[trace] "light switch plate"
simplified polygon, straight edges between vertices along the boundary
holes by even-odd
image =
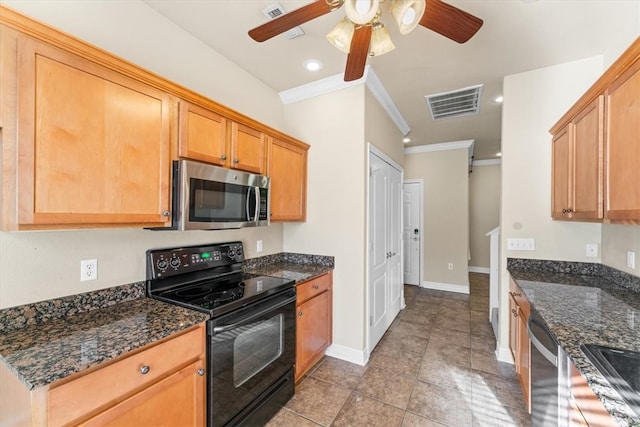
[[[535,251],[535,239],[531,238],[521,238],[517,239],[513,238],[507,238],[507,249],[515,251]]]

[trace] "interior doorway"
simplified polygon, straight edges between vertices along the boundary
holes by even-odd
[[[368,216],[368,284],[367,288],[368,342],[369,352],[375,347],[404,305],[403,290],[402,202],[403,169],[374,146],[369,145]]]
[[[422,203],[423,187],[423,180],[405,180],[403,186],[403,232],[404,254],[404,284],[420,286],[421,282],[422,266],[422,256],[423,236],[422,215],[423,201]]]

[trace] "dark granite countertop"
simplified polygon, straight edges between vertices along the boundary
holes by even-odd
[[[147,298],[141,297],[136,299],[122,301],[103,307],[80,312],[67,316],[54,318],[5,331],[0,334],[0,358],[29,390],[43,386],[156,341],[200,323],[208,318],[204,314]],[[18,308],[0,311],[0,317],[7,320]],[[26,311],[34,310],[31,306]]]
[[[247,260],[243,268],[246,272],[294,280],[298,283],[310,280],[334,270],[334,258],[327,256],[311,255],[287,253],[281,253]]]
[[[508,262],[508,270],[533,307],[542,317],[564,350],[604,405],[620,426],[640,426],[640,417],[633,413],[630,408],[580,349],[580,344],[594,344],[640,351],[640,293],[636,292],[628,283],[636,281],[633,275],[622,287],[618,282],[616,275],[608,274],[608,267],[597,264],[585,264],[585,269],[578,269],[580,262],[568,269],[551,268],[549,272],[539,269],[540,265],[532,265],[531,269],[520,262]]]

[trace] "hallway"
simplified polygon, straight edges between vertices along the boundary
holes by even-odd
[[[509,426],[526,427],[530,424],[523,397],[512,365],[497,362],[494,355],[495,341],[488,319],[489,289],[488,274],[470,273],[470,295],[423,289],[413,286],[405,286],[406,307],[398,316],[373,352],[369,362],[365,367],[326,356],[298,385],[295,397],[270,421],[269,426],[447,426],[452,427],[475,426]]]

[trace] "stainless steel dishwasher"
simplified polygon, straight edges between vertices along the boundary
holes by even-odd
[[[532,310],[527,326],[529,337],[531,341],[531,423],[532,427],[550,427],[563,425],[559,411],[559,387],[558,360],[559,347],[557,342],[539,315]]]

